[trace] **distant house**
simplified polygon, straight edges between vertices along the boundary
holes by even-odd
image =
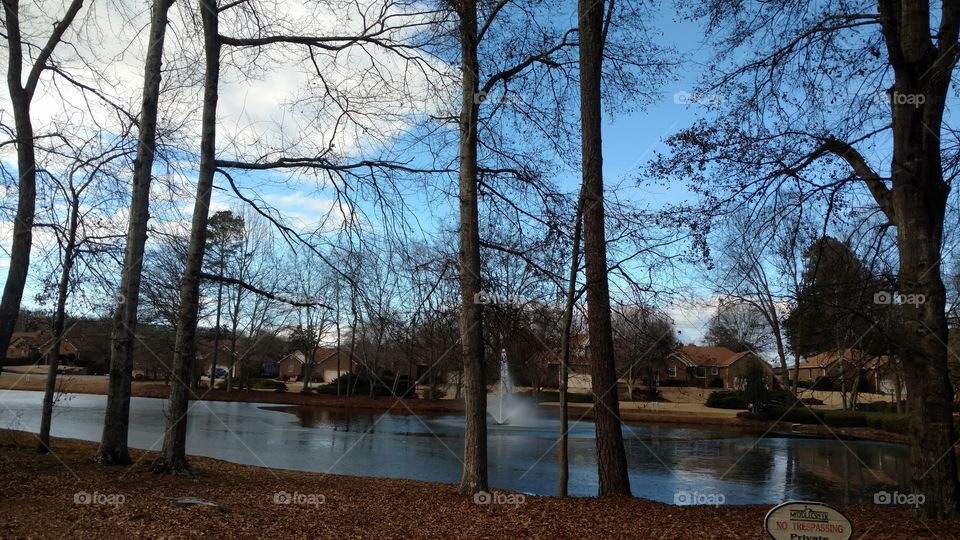
[[[659,375],[659,384],[668,384],[674,382],[694,386],[733,389],[742,385],[744,376],[751,366],[759,365],[766,373],[769,384],[775,385],[777,380],[772,367],[765,361],[752,351],[736,353],[724,347],[698,346],[681,346],[667,357],[664,366]]]
[[[569,391],[582,390],[588,390],[592,388],[591,365],[589,354],[589,336],[585,334],[571,336],[570,343],[570,355],[568,363],[568,387]],[[552,388],[558,386],[559,381],[561,350],[552,353],[548,352],[542,354],[546,358],[547,374],[546,378]]]
[[[350,359],[348,354],[341,352],[339,370],[337,359],[337,348],[318,348],[314,355],[314,363],[311,378],[312,382],[331,382],[337,378],[338,371],[341,375],[352,371],[357,372],[358,364]],[[283,380],[303,380],[306,364],[306,356],[303,352],[298,350],[283,357],[276,365],[276,377]]]
[[[859,375],[861,381],[867,384],[870,390],[882,393],[894,393],[897,385],[896,363],[886,356],[873,356],[855,348],[847,348],[828,351],[806,358],[799,363],[797,380],[812,384],[822,379],[827,379],[832,381],[845,380],[850,384]]]
[[[51,334],[41,331],[19,332],[13,334],[7,350],[4,365],[11,366],[33,365],[48,362],[49,354],[53,346],[53,339]],[[62,339],[60,346],[60,362],[65,364],[75,362],[80,354],[78,350],[68,339]]]

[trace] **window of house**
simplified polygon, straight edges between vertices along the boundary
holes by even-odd
[[[695,368],[695,377],[698,378],[705,378],[706,373],[706,369],[702,367],[699,367]]]
[[[711,374],[714,375],[718,375],[719,373],[719,368],[715,367],[713,367],[711,371]]]
[[[291,362],[289,365],[288,363],[288,372],[291,372],[291,374],[294,370],[294,366]]]
[[[674,378],[676,377],[677,373],[677,371],[676,366],[669,366],[667,370],[669,377]]]

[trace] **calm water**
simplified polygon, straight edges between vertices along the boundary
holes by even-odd
[[[727,504],[776,503],[789,499],[813,499],[831,502],[872,501],[873,493],[881,489],[907,491],[909,485],[908,448],[888,443],[776,437],[763,437],[731,428],[715,429],[660,425],[627,425],[625,435],[633,494],[673,504],[677,492],[723,495]],[[455,483],[459,481],[463,439],[463,417],[447,415],[403,415],[339,409],[265,407],[261,404],[218,402],[191,402],[187,452],[244,464],[351,475],[395,477]],[[532,426],[489,426],[490,479],[492,486],[547,496],[556,492],[556,419],[540,418]],[[100,439],[105,396],[75,395],[57,406],[52,435],[95,441]],[[570,492],[575,495],[595,495],[597,482],[592,423],[570,424]],[[131,408],[130,446],[157,450],[161,444],[164,400],[133,397]],[[38,432],[42,393],[0,390],[0,427]]]

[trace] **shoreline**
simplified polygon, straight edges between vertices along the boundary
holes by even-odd
[[[102,467],[91,462],[97,443],[68,439],[52,438],[53,455],[36,455],[36,439],[32,433],[0,430],[0,474],[7,479],[0,528],[13,537],[63,536],[74,535],[105,537],[209,537],[236,538],[261,536],[303,538],[330,537],[346,538],[373,537],[423,538],[458,537],[497,538],[572,538],[594,535],[617,538],[767,538],[761,526],[769,505],[675,506],[635,497],[573,497],[527,496],[494,488],[494,503],[477,505],[472,497],[458,495],[455,485],[409,480],[331,475],[239,465],[210,458],[191,456],[191,463],[200,473],[194,477],[160,476],[148,471],[155,452],[130,450],[135,463],[132,467]],[[921,520],[905,507],[866,505],[835,505],[853,522],[855,532],[877,538],[901,538],[927,531],[944,538],[960,537],[960,521],[938,522]],[[218,506],[176,506],[174,497],[200,497]]]

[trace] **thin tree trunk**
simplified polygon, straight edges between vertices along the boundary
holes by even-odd
[[[70,275],[74,264],[77,232],[79,221],[79,196],[76,191],[71,189],[72,195],[69,223],[68,236],[64,249],[64,257],[58,289],[58,296],[53,328],[54,335],[53,344],[48,356],[49,362],[49,367],[42,407],[41,426],[39,436],[38,453],[44,454],[50,451],[49,446],[53,407],[56,389],[57,373],[60,357],[60,348],[64,337],[65,323],[65,307],[69,290]]]
[[[209,390],[215,390],[216,369],[219,358],[219,350],[220,328],[222,309],[222,291],[223,287],[222,282],[218,282],[217,307],[215,316],[214,345],[212,355],[212,364],[210,370],[210,381]],[[221,260],[220,271],[220,277],[223,278],[223,264]]]
[[[463,469],[459,492],[467,495],[488,490],[485,362],[482,337],[483,330],[482,305],[477,301],[481,288],[480,273],[481,269],[479,236],[478,193],[478,128],[479,64],[477,47],[478,31],[478,8],[476,0],[462,0],[460,7],[460,25],[462,96],[459,124],[459,171],[460,247],[459,254],[461,303],[460,329],[464,368],[465,427]]]
[[[568,364],[570,356],[570,345],[572,318],[576,294],[576,284],[580,261],[580,246],[582,230],[582,218],[583,200],[581,195],[578,199],[575,215],[575,224],[572,247],[571,261],[565,307],[562,324],[561,345],[561,355],[559,371],[560,430],[559,452],[558,456],[560,470],[558,484],[558,496],[565,497],[568,493],[569,474],[568,439],[568,418],[569,408],[567,399],[568,383]]]
[[[143,259],[147,237],[150,189],[155,152],[157,124],[164,42],[167,26],[167,14],[174,0],[155,0],[152,9],[149,44],[144,69],[144,80],[136,158],[134,162],[130,213],[120,287],[115,308],[113,313],[108,391],[104,422],[100,445],[95,460],[101,463],[122,465],[131,463],[128,448],[128,431],[133,363],[133,350],[137,321]]]
[[[616,371],[615,367],[606,258],[602,164],[602,135],[601,74],[604,44],[603,25],[607,2],[592,0],[579,0],[578,5],[578,21],[580,41],[580,89],[581,99],[584,248],[586,265],[589,341],[597,445],[600,495],[630,494],[630,486],[620,418]]]
[[[218,34],[217,0],[199,0],[204,36],[205,70],[204,97],[201,130],[200,167],[192,222],[191,239],[180,292],[181,298],[173,368],[173,381],[167,408],[165,431],[161,455],[153,466],[156,472],[178,474],[192,474],[186,455],[187,414],[189,407],[189,379],[195,364],[196,349],[195,343],[199,309],[199,288],[215,168],[216,119],[220,62],[219,57],[221,45]]]

